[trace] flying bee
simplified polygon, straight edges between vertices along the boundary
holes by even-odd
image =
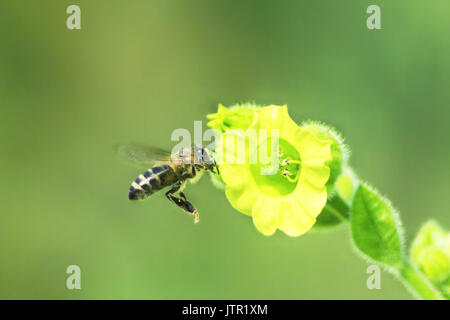
[[[219,169],[209,149],[197,146],[187,149],[180,150],[180,152],[173,154],[167,151],[154,147],[146,147],[134,145],[125,146],[125,145],[118,146],[118,152],[135,163],[148,169],[131,183],[128,196],[129,200],[141,200],[167,187],[172,187],[164,194],[168,199],[189,214],[194,216],[194,223],[199,222],[199,214],[194,205],[187,200],[185,194],[182,192],[188,180],[193,183],[199,179],[204,172],[208,171],[219,174]]]

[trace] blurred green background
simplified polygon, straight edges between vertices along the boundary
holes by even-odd
[[[175,128],[193,129],[193,120],[202,120],[220,104],[251,101],[263,104],[287,104],[295,121],[314,119],[332,124],[342,132],[352,149],[351,161],[357,173],[385,193],[400,211],[409,243],[422,223],[433,217],[450,228],[448,127],[450,118],[450,1],[442,0],[429,2],[404,0],[394,1],[153,1],[0,1],[0,298],[51,299],[135,298],[142,299],[400,299],[412,297],[390,274],[382,273],[381,290],[367,290],[367,264],[353,252],[347,228],[327,233],[311,233],[292,239],[279,232],[270,238],[258,233],[249,218],[233,210],[222,192],[213,188],[206,177],[186,192],[202,213],[199,226],[160,195],[139,204],[127,201],[128,185],[142,170],[124,165],[114,156],[113,145],[126,141],[171,147],[170,135]],[[381,6],[382,30],[369,31],[366,27],[366,9],[371,3]],[[82,290],[66,290],[66,266],[73,264],[81,266]],[[81,5],[82,30],[66,29],[66,7],[71,4]]]

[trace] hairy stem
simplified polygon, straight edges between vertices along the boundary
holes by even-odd
[[[404,284],[410,291],[414,295],[419,299],[428,300],[446,300],[442,295],[419,270],[417,270],[407,258],[404,258],[403,265],[399,272],[399,276]]]

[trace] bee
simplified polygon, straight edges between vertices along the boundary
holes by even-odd
[[[183,191],[188,180],[193,183],[199,179],[204,172],[209,171],[214,174],[219,174],[219,169],[217,164],[209,149],[198,146],[181,150],[174,154],[164,150],[154,147],[146,147],[134,145],[122,145],[117,148],[119,153],[140,166],[144,166],[148,169],[131,183],[128,195],[129,200],[142,200],[159,191],[167,187],[171,187],[165,194],[167,199],[189,214],[193,216],[196,224],[199,220],[199,215],[198,211],[192,203],[187,200]]]

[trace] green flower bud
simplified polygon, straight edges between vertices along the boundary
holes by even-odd
[[[337,178],[336,183],[336,190],[340,197],[344,199],[347,203],[351,204],[353,196],[359,184],[359,180],[353,172],[349,167],[345,167],[341,175]]]
[[[237,104],[232,106],[228,108],[220,104],[219,104],[217,113],[209,114],[208,113],[207,118],[211,120],[207,125],[212,128],[218,130],[222,133],[229,129],[243,129],[244,131],[254,126],[257,120],[256,109],[260,106],[253,104],[248,103],[246,104]]]
[[[320,122],[312,121],[301,124],[302,128],[308,129],[314,132],[319,138],[332,141],[331,148],[332,159],[326,163],[330,170],[330,177],[326,185],[327,189],[328,195],[331,196],[335,190],[335,185],[338,178],[341,174],[343,172],[343,168],[346,166],[349,154],[349,149],[340,134],[333,128]]]
[[[410,256],[413,263],[424,275],[448,296],[450,296],[450,233],[446,233],[442,228],[433,221],[429,221],[422,227],[413,242],[410,252]]]

